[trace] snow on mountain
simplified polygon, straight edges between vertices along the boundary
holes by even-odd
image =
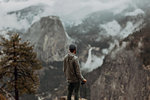
[[[127,16],[136,16],[142,14],[142,15],[145,14],[143,10],[141,9],[137,9],[132,12],[128,12],[124,15]]]
[[[120,34],[122,37],[121,38],[123,39],[127,37],[129,35],[136,31],[138,31],[145,26],[143,26],[144,20],[142,19],[140,20],[134,24],[133,23],[133,22],[128,21],[125,28],[120,32]]]
[[[127,36],[135,31],[139,30],[141,25],[143,24],[143,19],[140,20],[134,24],[132,23],[134,22],[128,21],[125,28],[121,28],[123,27],[115,20],[112,21],[105,24],[100,25],[100,29],[101,28],[105,30],[104,32],[105,34],[113,36],[117,36],[123,39],[124,38],[128,37]]]
[[[111,21],[113,22],[109,22],[105,24],[100,25],[100,27],[106,31],[105,33],[110,34],[113,36],[114,36],[118,35],[121,29],[121,27],[119,23],[115,20]]]
[[[105,30],[104,32],[103,30],[104,34],[109,35],[113,37],[120,37],[118,38],[123,39],[125,38],[131,34],[136,31],[139,31],[142,27],[143,21],[142,19],[140,20],[134,24],[132,23],[134,22],[129,21],[127,22],[125,27],[124,28],[122,27],[121,26],[118,22],[114,20],[114,21],[106,23],[106,24],[101,25],[99,26]],[[103,61],[105,57],[113,48],[114,47],[116,46],[114,45],[118,45],[120,40],[118,40],[116,39],[115,41],[111,43],[109,48],[102,49],[102,53],[104,53],[100,56],[97,56],[93,54],[92,53],[93,48],[91,48],[89,49],[87,61],[84,63],[82,63],[82,70],[89,72],[92,71],[103,64]]]

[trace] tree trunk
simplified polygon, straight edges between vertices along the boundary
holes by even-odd
[[[18,83],[17,85],[18,77],[17,67],[18,66],[14,65],[15,68],[14,69],[15,83],[15,100],[19,100],[19,97],[18,86],[17,87]],[[14,52],[14,63],[16,63],[16,53],[15,49],[17,48],[15,48],[16,44],[14,40],[13,42]]]
[[[19,95],[17,86],[17,82],[18,78],[17,80],[18,75],[16,65],[15,68],[15,72],[14,70],[15,80],[15,100],[19,100]]]

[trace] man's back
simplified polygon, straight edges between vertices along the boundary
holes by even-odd
[[[77,82],[81,80],[82,82],[83,78],[80,72],[80,66],[79,65],[77,56],[73,55],[75,54],[69,53],[65,56],[64,61],[64,69],[63,70],[65,74],[67,81],[71,83],[73,82]]]

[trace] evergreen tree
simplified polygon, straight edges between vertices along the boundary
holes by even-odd
[[[38,59],[37,60],[36,53],[32,50],[34,49],[32,45],[30,45],[30,42],[26,41],[27,42],[22,42],[21,39],[18,34],[15,34],[11,36],[9,37],[11,38],[7,39],[3,37],[1,39],[0,45],[1,50],[0,57],[0,88],[2,88],[13,95],[16,100],[19,100],[19,96],[25,94],[29,94],[36,93],[37,90],[39,85],[38,69],[39,71],[42,67],[41,64]]]

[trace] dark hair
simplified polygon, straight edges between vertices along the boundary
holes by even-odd
[[[69,46],[69,48],[70,52],[74,52],[75,49],[76,51],[76,46],[72,44]]]

